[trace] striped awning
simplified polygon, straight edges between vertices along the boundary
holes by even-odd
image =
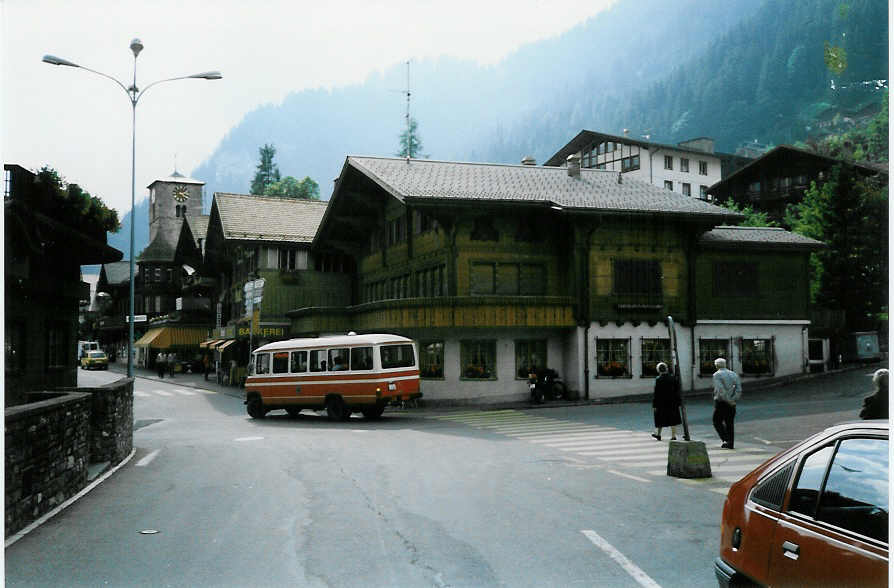
[[[207,330],[203,328],[175,327],[158,327],[151,329],[138,340],[135,344],[136,346],[162,349],[166,349],[172,347],[181,347],[198,346],[204,341],[207,334]]]
[[[224,349],[232,344],[237,340],[233,339],[230,339],[224,341],[215,348],[217,352],[218,351],[223,352]]]
[[[201,348],[209,348],[213,349],[215,345],[216,345],[222,340],[218,339],[209,339],[199,344],[200,349]]]

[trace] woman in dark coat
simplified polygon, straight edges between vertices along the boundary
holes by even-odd
[[[674,378],[669,374],[667,364],[661,362],[656,366],[659,373],[655,381],[653,400],[654,423],[657,430],[651,435],[657,440],[661,441],[661,431],[663,427],[670,426],[672,434],[672,440],[676,440],[676,425],[681,424],[680,409],[681,401]]]

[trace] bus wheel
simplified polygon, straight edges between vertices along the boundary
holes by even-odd
[[[257,396],[253,396],[248,400],[247,405],[247,412],[252,418],[256,419],[260,419],[265,417],[266,411],[263,406],[261,399]]]
[[[376,419],[380,417],[383,413],[385,409],[385,405],[381,403],[375,405],[370,407],[364,408],[361,411],[365,418],[372,419]]]
[[[326,401],[326,406],[327,416],[330,421],[340,421],[347,420],[350,416],[351,413],[344,401],[340,396],[330,396]]]

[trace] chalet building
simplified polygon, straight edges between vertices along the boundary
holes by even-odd
[[[17,165],[5,164],[4,209],[5,304],[4,308],[5,352],[4,400],[7,407],[26,402],[28,392],[49,390],[62,387],[77,387],[77,352],[79,301],[89,296],[89,285],[81,280],[80,265],[110,263],[121,259],[123,253],[107,245],[105,228],[101,223],[84,216],[79,204],[38,186],[35,174]]]
[[[110,352],[110,357],[121,358],[126,361],[127,338],[130,334],[126,318],[129,314],[130,270],[130,261],[126,260],[102,264],[98,278],[94,303],[98,317],[98,340],[103,348]],[[135,267],[135,283],[139,282],[138,267]]]
[[[846,165],[867,176],[888,172],[872,166],[843,161],[787,145],[782,145],[772,149],[709,187],[708,194],[717,202],[731,200],[743,206],[749,206],[768,213],[770,217],[779,220],[783,218],[787,205],[802,201],[805,192],[813,181],[822,180],[833,166]]]
[[[250,344],[253,348],[267,342],[290,337],[290,320],[286,312],[296,308],[325,306],[329,304],[345,305],[350,302],[351,277],[355,271],[352,258],[340,253],[327,254],[324,249],[311,253],[310,246],[328,203],[313,200],[224,193],[214,193],[205,244],[205,273],[215,280],[217,298],[215,302],[216,320],[211,339],[203,342],[203,347],[218,352],[217,359],[227,365],[234,360],[238,365],[238,373],[225,375],[235,382],[243,377]],[[255,317],[253,326],[248,320],[249,306],[244,286],[261,278],[265,281],[260,303],[251,305]]]
[[[672,146],[633,138],[583,130],[567,144],[545,162],[545,166],[564,166],[569,155],[577,154],[581,167],[621,172],[630,177],[687,196],[710,201],[709,188],[733,171],[747,162],[747,158],[715,151],[713,139],[705,137],[695,138]]]
[[[138,365],[154,366],[154,359],[161,350],[172,351],[182,359],[193,359],[200,343],[205,340],[211,313],[209,298],[193,306],[194,297],[183,298],[183,288],[193,268],[202,265],[201,252],[196,249],[195,240],[185,222],[187,218],[201,215],[203,182],[184,176],[175,170],[171,176],[153,181],[149,186],[149,215],[150,243],[137,258],[140,279],[135,283],[135,314],[145,314],[147,318],[142,334],[135,343]]]
[[[289,315],[292,336],[383,331],[405,335],[418,340],[425,398],[430,401],[489,403],[527,398],[526,376],[530,368],[547,366],[558,370],[570,388],[587,399],[649,391],[657,362],[671,359],[667,317],[674,316],[685,388],[709,388],[715,357],[723,356],[746,378],[768,378],[801,373],[806,369],[808,310],[807,254],[822,244],[782,230],[731,227],[743,217],[721,207],[657,187],[618,170],[581,168],[573,155],[567,168],[348,156],[313,242],[315,252],[340,253],[344,261],[340,287],[294,306]]]

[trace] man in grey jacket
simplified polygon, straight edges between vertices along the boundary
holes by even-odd
[[[714,400],[713,424],[722,442],[721,448],[734,449],[734,421],[736,410],[736,403],[742,394],[742,385],[739,377],[734,371],[727,369],[725,358],[718,358],[713,362],[717,371],[713,374]]]

